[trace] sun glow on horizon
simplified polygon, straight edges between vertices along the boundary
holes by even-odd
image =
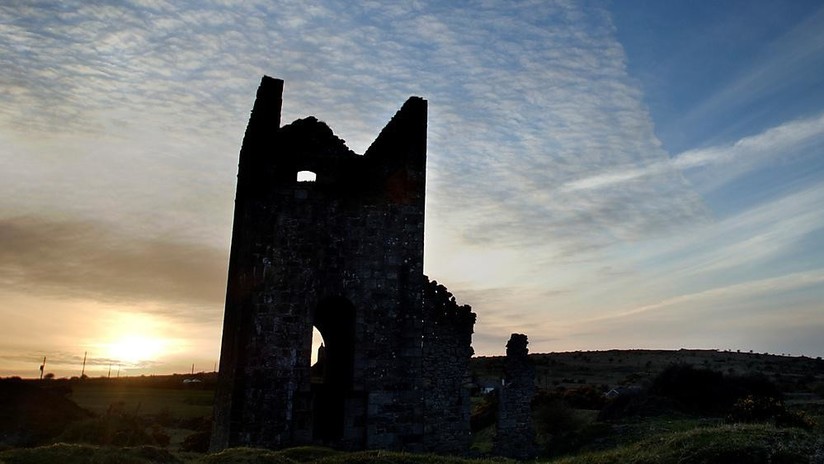
[[[96,345],[99,353],[110,361],[133,367],[141,364],[161,362],[180,351],[181,347],[179,338],[175,334],[173,327],[161,318],[146,312],[144,307],[142,311],[121,311],[113,312],[110,318],[105,324],[107,334]]]
[[[165,353],[169,345],[168,341],[160,338],[140,335],[127,335],[110,343],[106,346],[108,357],[124,363],[135,364],[144,361],[152,361]]]

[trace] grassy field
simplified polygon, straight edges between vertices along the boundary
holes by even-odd
[[[739,463],[743,464],[814,463],[824,462],[824,439],[819,435],[795,429],[778,429],[764,425],[731,426],[727,425],[656,434],[644,440],[603,451],[585,453],[554,459],[540,459],[534,462],[553,464],[663,464],[671,463],[690,464],[720,464]],[[293,448],[280,451],[240,448],[209,455],[175,452],[155,447],[114,448],[85,445],[58,444],[39,448],[0,451],[0,461],[9,464],[74,463],[120,463],[139,464],[160,463],[201,464],[233,463],[290,464],[300,463],[333,464],[356,463],[369,464],[498,464],[515,462],[500,458],[470,459],[454,457],[378,451],[348,453],[314,447]]]
[[[533,404],[540,457],[537,462],[566,464],[587,463],[819,463],[824,464],[824,361],[815,359],[748,353],[691,350],[669,351],[636,351],[573,352],[530,355],[536,368],[539,395]],[[46,446],[5,449],[0,443],[0,463],[92,462],[97,463],[344,463],[500,463],[509,461],[488,456],[494,435],[494,422],[487,421],[473,432],[475,459],[383,452],[343,453],[324,448],[311,447],[276,451],[237,449],[211,455],[190,451],[204,448],[210,426],[215,374],[200,374],[109,379],[64,379],[36,384],[94,413],[94,417],[71,422],[61,434],[36,443],[65,442]],[[733,379],[757,372],[782,391],[784,401],[759,420],[732,420],[728,410],[684,410],[668,399],[642,395],[616,410],[617,401],[606,400],[603,393],[620,386],[651,390],[664,369],[675,363],[687,364]],[[473,376],[478,383],[499,381],[504,359],[483,357],[472,360]],[[474,411],[494,411],[493,397],[473,397]]]
[[[125,382],[114,382],[109,384],[102,382],[79,382],[72,386],[72,392],[68,397],[80,406],[98,414],[105,414],[114,404],[130,413],[150,415],[167,414],[177,418],[189,418],[209,416],[212,412],[214,393],[211,389],[168,388],[130,385]]]
[[[607,351],[586,351],[564,352],[529,355],[536,368],[536,380],[540,388],[572,387],[584,384],[602,386],[639,385],[649,380],[669,365],[683,363],[731,374],[763,373],[779,384],[784,392],[789,394],[813,392],[817,388],[819,394],[824,394],[824,360],[805,357],[794,357],[771,354],[708,350],[611,350]],[[472,360],[472,372],[479,378],[500,378],[503,366],[503,357],[477,357]]]

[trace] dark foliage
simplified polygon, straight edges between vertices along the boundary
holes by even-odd
[[[101,416],[70,424],[59,438],[62,441],[73,443],[85,443],[99,445],[124,446],[138,446],[143,445],[168,446],[170,439],[169,435],[165,433],[162,426],[156,422],[148,423],[145,418],[125,411],[122,403],[117,403],[110,406],[106,414]]]
[[[682,364],[676,364],[670,366],[655,377],[649,390],[650,394],[671,399],[685,411],[706,413],[719,411],[727,400],[723,385],[724,381],[722,373],[703,368],[696,368],[690,365]]]
[[[480,403],[474,406],[470,418],[470,428],[473,434],[495,424],[497,419],[498,399],[497,392],[492,392],[484,395]]]
[[[533,400],[534,423],[539,442],[543,447],[542,456],[557,456],[577,451],[594,440],[609,433],[609,425],[602,423],[593,423],[580,415],[576,408],[585,409],[591,409],[593,399],[585,401],[581,400],[589,397],[589,393],[579,395],[574,393],[568,397],[575,401],[583,401],[584,407],[571,404],[565,396],[571,391],[555,392],[541,391]],[[589,389],[581,387],[581,393]]]
[[[0,462],[8,464],[49,464],[53,463],[66,464],[160,464],[177,464],[182,461],[167,450],[147,446],[130,448],[101,447],[89,445],[59,443],[53,445],[34,448],[8,450],[0,453]]]
[[[769,397],[749,395],[743,398],[739,398],[732,407],[730,413],[727,417],[727,422],[740,423],[738,422],[748,423],[765,422],[772,423],[778,427],[798,427],[806,429],[812,429],[815,425],[815,421],[810,418],[805,414],[788,410],[783,402],[774,398]]]
[[[629,416],[647,417],[678,413],[701,415],[724,416],[729,414],[738,400],[749,397],[762,399],[766,402],[774,402],[781,403],[782,395],[778,387],[765,376],[759,374],[731,375],[705,368],[698,368],[685,364],[672,364],[653,379],[647,392],[642,390],[627,392],[607,402],[599,415],[599,420],[614,420]]]
[[[720,372],[702,368],[698,368],[685,364],[675,364],[668,367],[655,377],[649,390],[650,394],[667,398],[673,401],[683,412],[699,414],[726,414],[738,399],[748,396],[781,400],[782,396],[779,388],[763,375],[753,374],[741,376],[725,376]]]
[[[672,415],[678,413],[678,407],[671,399],[661,396],[651,395],[643,391],[639,391],[629,392],[607,401],[604,407],[599,413],[598,420],[603,421],[612,421],[627,417],[652,417],[664,415]]]
[[[184,438],[181,448],[184,451],[203,453],[208,451],[210,443],[210,437],[211,433],[206,431],[199,431],[189,435]]]
[[[91,413],[81,408],[65,397],[72,389],[53,381],[25,381],[18,378],[0,379],[0,445],[9,446],[33,446],[45,443],[57,436],[72,422],[91,417]]]
[[[588,386],[574,387],[560,390],[543,392],[535,398],[547,395],[562,400],[571,407],[579,409],[586,409],[599,410],[603,408],[606,402],[606,399],[602,391],[595,387],[587,385]]]

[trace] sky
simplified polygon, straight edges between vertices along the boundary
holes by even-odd
[[[326,122],[356,153],[362,153],[409,95],[429,100],[425,273],[446,286],[478,315],[473,344],[477,355],[501,355],[511,332],[528,333],[531,352],[618,349],[725,349],[824,357],[824,52],[824,6],[819,0],[694,2],[689,0],[379,1],[202,0],[66,1],[11,0],[0,3],[0,374],[36,377],[45,355],[45,371],[64,376],[86,375],[132,375],[213,370],[218,359],[239,147],[262,75],[284,79],[283,122],[313,115]]]

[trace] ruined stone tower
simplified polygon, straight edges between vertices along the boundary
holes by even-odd
[[[535,433],[532,422],[532,412],[531,403],[536,391],[535,382],[535,369],[528,357],[528,339],[526,335],[513,333],[506,346],[505,370],[504,384],[497,390],[498,396],[498,414],[496,432],[492,450],[496,454],[522,460],[534,459],[537,455],[537,450],[535,440]]]
[[[238,178],[219,375],[211,449],[235,446],[284,447],[316,442],[347,449],[375,448],[461,452],[469,447],[469,400],[464,384],[471,353],[471,337],[475,316],[468,306],[459,306],[446,289],[423,276],[423,260],[427,101],[415,96],[407,100],[363,156],[354,153],[323,123],[310,116],[280,128],[283,81],[263,77],[240,151]],[[323,375],[312,377],[310,367],[313,326],[325,340]],[[316,174],[313,182],[297,180],[302,170]]]

